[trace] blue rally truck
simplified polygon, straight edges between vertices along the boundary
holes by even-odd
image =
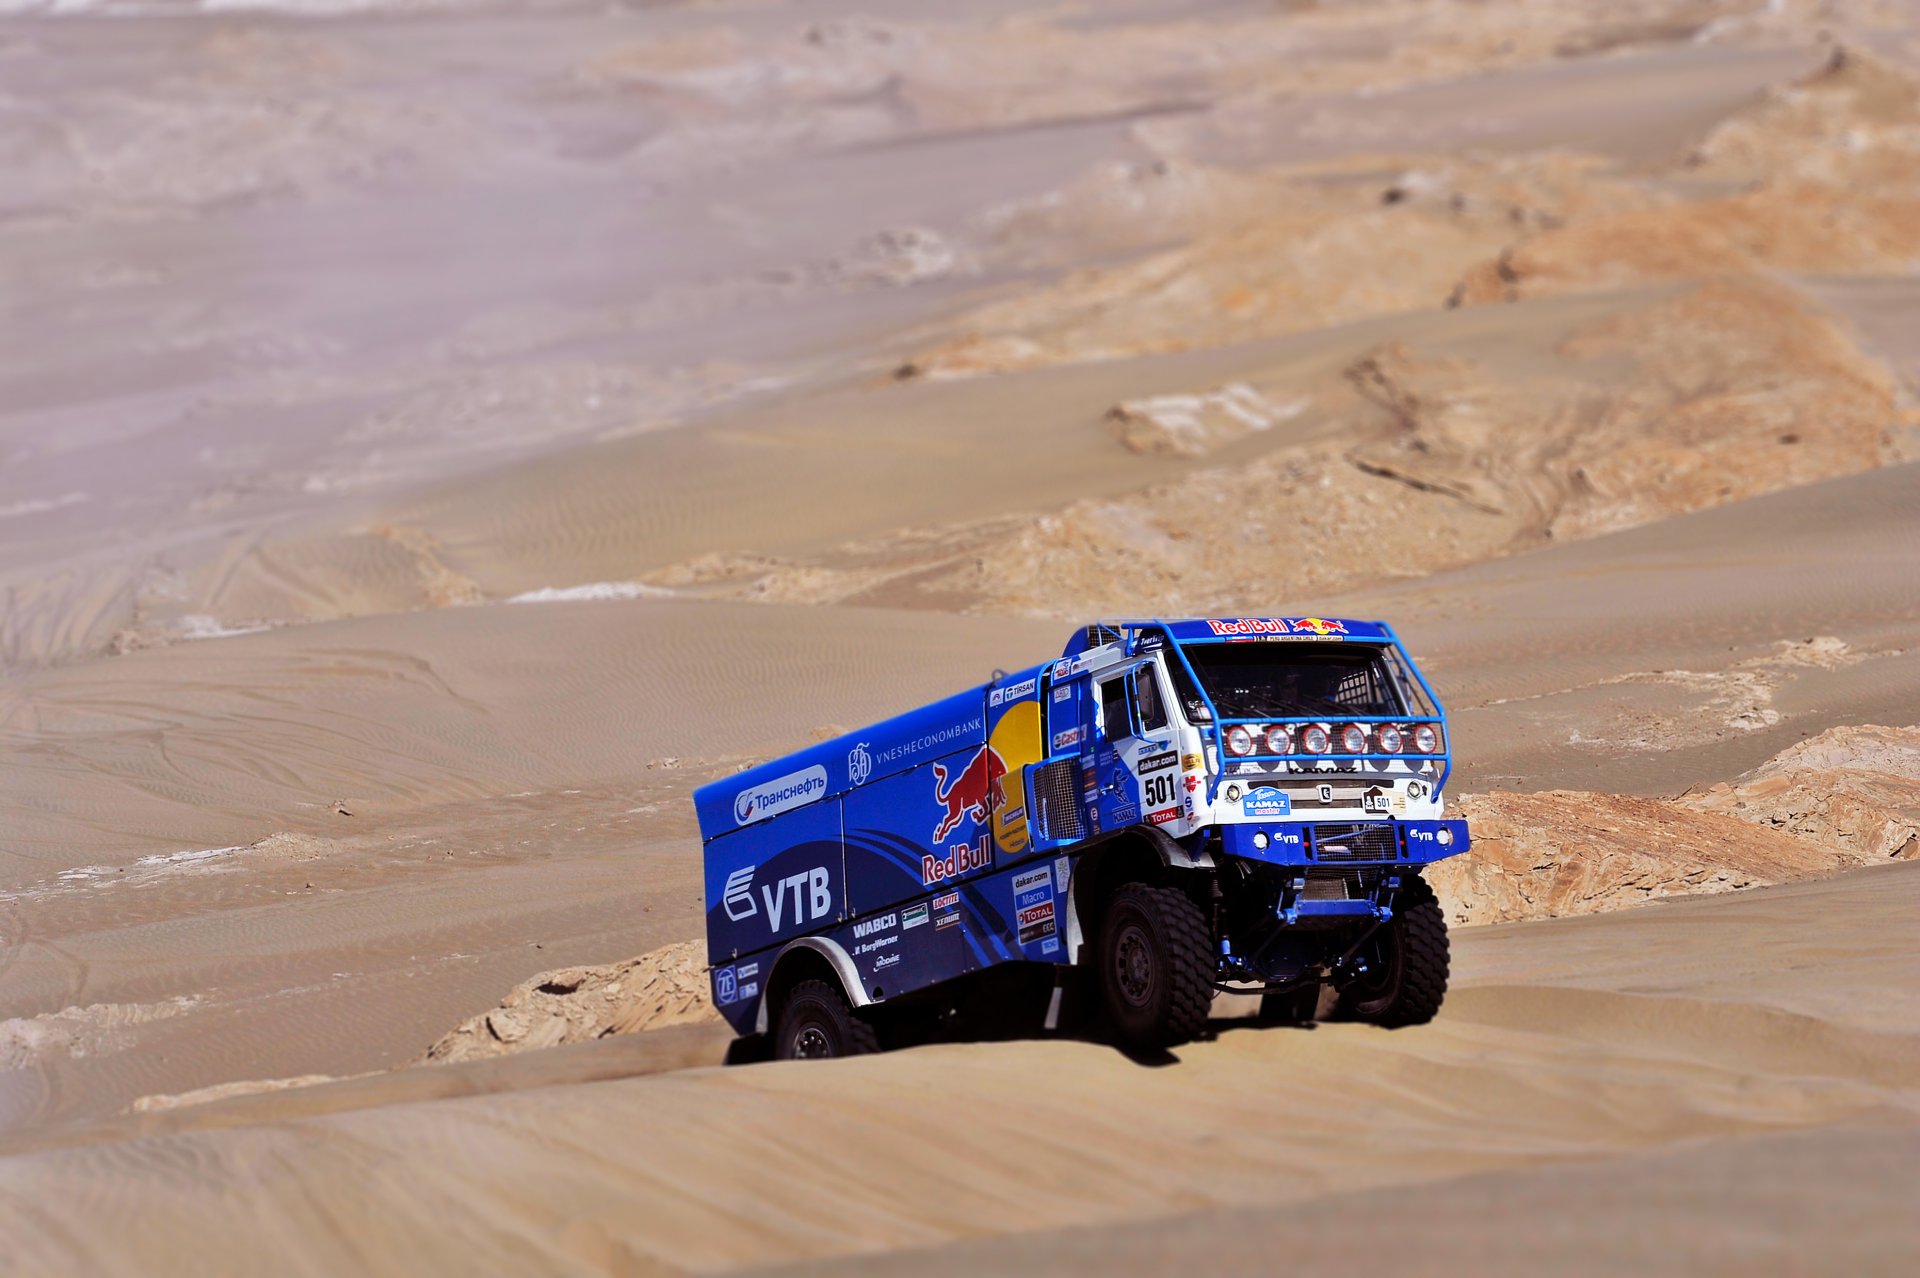
[[[1108,621],[1078,631],[1059,658],[701,787],[694,795],[704,848],[709,956],[715,1005],[741,1036],[769,1036],[777,1058],[836,1056],[874,1049],[884,1004],[926,1005],[963,985],[956,979],[1012,965],[1055,978],[1046,1024],[1055,1026],[1063,989],[1084,987],[1114,1034],[1135,1047],[1173,1046],[1203,1032],[1216,990],[1260,993],[1266,1019],[1311,1020],[1329,988],[1339,1015],[1391,1026],[1428,1021],[1442,1005],[1449,965],[1445,920],[1421,869],[1469,846],[1465,822],[1442,816],[1451,759],[1441,704],[1385,623],[1305,616]]]

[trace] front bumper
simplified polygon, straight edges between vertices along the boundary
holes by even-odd
[[[1222,851],[1227,855],[1269,864],[1293,866],[1370,866],[1427,864],[1468,850],[1471,841],[1464,819],[1408,820],[1387,818],[1369,821],[1306,822],[1284,821],[1241,823],[1218,826]]]

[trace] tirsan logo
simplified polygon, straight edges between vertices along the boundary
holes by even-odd
[[[737,823],[744,826],[824,797],[829,787],[824,767],[816,766],[782,776],[764,784],[744,789],[735,797],[734,809]]]
[[[864,938],[879,932],[891,929],[897,924],[897,913],[890,913],[857,922],[853,925],[854,935],[858,938]]]
[[[866,742],[860,742],[848,753],[847,762],[850,785],[857,786],[864,784],[872,774],[872,759]]]

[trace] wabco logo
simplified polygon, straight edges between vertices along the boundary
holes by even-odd
[[[897,922],[897,913],[890,913],[857,922],[853,925],[854,935],[859,938],[865,938],[876,933],[893,928]]]
[[[860,742],[848,753],[847,762],[850,785],[860,786],[868,780],[872,772],[872,759],[866,742]]]
[[[829,787],[824,767],[816,766],[785,775],[765,784],[742,790],[736,797],[734,808],[737,823],[744,826],[824,797]]]

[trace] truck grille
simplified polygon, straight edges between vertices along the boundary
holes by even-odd
[[[1082,772],[1078,759],[1069,758],[1054,761],[1037,767],[1032,776],[1036,838],[1047,841],[1076,840],[1084,837],[1081,796]]]
[[[1300,898],[1309,901],[1369,900],[1373,892],[1367,872],[1357,870],[1325,869],[1315,868],[1307,871]]]
[[[1389,861],[1397,858],[1393,828],[1384,824],[1324,824],[1314,827],[1314,846],[1317,859],[1324,862],[1339,861]]]

